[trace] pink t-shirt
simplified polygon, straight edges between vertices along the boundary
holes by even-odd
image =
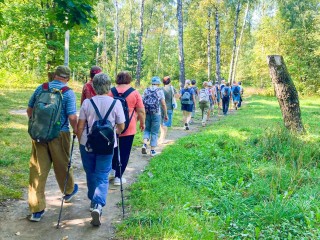
[[[134,109],[139,108],[144,108],[144,107],[141,95],[140,94],[137,90],[134,90],[134,91],[130,93],[126,99],[129,109],[129,118],[131,115],[134,110]],[[137,115],[135,111],[131,120],[128,128],[125,133],[124,133],[119,136],[124,136],[135,135],[136,133]],[[121,94],[123,93],[131,87],[129,86],[124,88],[116,87],[116,88],[119,94]],[[112,97],[113,97],[113,95],[111,91],[107,94]]]
[[[79,119],[84,120],[86,120],[89,127],[88,129],[88,133],[90,133],[91,129],[92,126],[95,121],[99,119],[90,100],[91,99],[85,99],[82,105],[80,110]],[[93,97],[92,98],[98,109],[103,118],[109,109],[114,99],[108,96],[97,95]],[[113,109],[108,117],[108,119],[112,124],[112,125],[124,123],[125,122],[125,118],[123,110],[121,103],[117,100],[115,105],[114,105]],[[85,125],[85,128],[83,132],[81,137],[80,142],[81,145],[85,145],[87,141],[87,125]],[[115,143],[114,147],[118,146],[116,141],[115,140]],[[116,130],[115,132],[115,138],[116,140]]]

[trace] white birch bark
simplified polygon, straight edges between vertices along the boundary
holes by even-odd
[[[178,36],[179,54],[179,62],[180,66],[179,71],[179,77],[180,85],[183,87],[185,83],[185,74],[184,57],[183,38],[183,24],[182,5],[182,0],[177,0],[177,11],[178,29]]]
[[[248,14],[249,10],[250,0],[248,0],[246,9],[245,14],[241,31],[237,48],[236,53],[234,67],[232,78],[232,82],[236,80],[236,75],[237,65],[239,57],[240,49],[242,40],[245,27]]]
[[[219,83],[220,85],[221,81],[221,55],[220,32],[220,31],[219,12],[217,6],[215,9],[215,32],[216,50],[216,69],[215,76],[216,74],[216,79]]]
[[[238,0],[236,12],[236,16],[234,24],[234,32],[233,47],[231,60],[230,65],[228,80],[229,83],[232,84],[232,79],[233,71],[234,67],[235,57],[237,38],[237,29],[239,16],[240,10],[240,0]]]
[[[140,86],[141,69],[142,67],[142,53],[143,45],[142,47],[143,32],[144,24],[143,26],[144,8],[144,0],[142,0],[141,3],[140,21],[140,26],[139,41],[138,50],[137,63],[136,80],[136,86]]]

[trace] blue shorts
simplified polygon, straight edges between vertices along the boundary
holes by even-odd
[[[181,104],[181,110],[183,111],[192,112],[193,110],[193,105],[195,104]]]
[[[161,122],[162,125],[167,127],[171,127],[172,126],[173,110],[167,110],[168,120],[166,121],[164,121],[164,115],[162,115]]]

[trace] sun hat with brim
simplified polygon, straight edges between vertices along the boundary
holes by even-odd
[[[151,83],[153,85],[160,85],[161,83],[160,78],[158,76],[154,76],[153,78],[152,76]]]
[[[70,76],[71,71],[69,67],[65,66],[61,66],[63,65],[59,66],[58,66],[55,71],[55,75],[63,78],[69,78]]]

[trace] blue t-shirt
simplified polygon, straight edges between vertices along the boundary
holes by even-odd
[[[221,93],[222,97],[230,97],[231,91],[230,87],[225,86],[221,91]]]
[[[71,89],[63,93],[62,108],[61,116],[60,120],[63,125],[60,131],[67,132],[69,131],[69,123],[68,116],[76,114],[76,97],[74,92]],[[34,105],[37,97],[41,92],[42,90],[42,85],[41,85],[36,88],[36,89],[30,99],[28,105],[28,107],[33,108]],[[60,89],[63,87],[67,85],[57,80],[53,80],[52,82],[49,82],[49,88],[55,88]]]

